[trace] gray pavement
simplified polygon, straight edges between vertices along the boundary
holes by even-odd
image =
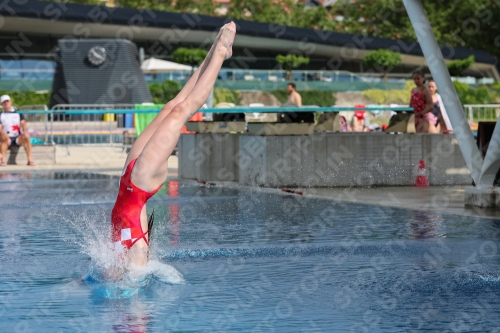
[[[421,188],[422,187],[402,187],[356,188],[331,188],[299,189],[307,197],[323,198],[340,201],[360,203],[389,207],[393,207],[438,212],[453,214],[484,217],[495,218],[500,218],[500,209],[482,209],[478,207],[468,208],[464,207],[464,186],[437,186]]]
[[[359,187],[349,188],[340,187],[332,188],[301,188],[285,189],[291,192],[285,192],[281,189],[258,187],[242,186],[232,182],[225,182],[217,183],[211,182],[209,186],[218,186],[258,192],[263,192],[287,195],[299,195],[304,197],[324,199],[343,202],[357,203],[389,207],[419,210],[452,214],[491,218],[500,218],[500,209],[483,209],[478,207],[470,208],[466,208],[464,204],[464,186],[436,186],[423,188],[406,186],[394,187],[383,187],[363,188]]]
[[[18,165],[9,165],[0,168],[0,172],[5,173],[44,172],[51,171],[95,172],[111,175],[120,175],[123,169],[127,156],[121,147],[93,146],[56,146],[56,164],[47,164],[39,163],[35,160],[36,166]],[[176,175],[178,165],[177,156],[171,156],[169,159],[169,174]],[[25,154],[22,150],[21,154]]]

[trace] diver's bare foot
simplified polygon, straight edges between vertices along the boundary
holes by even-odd
[[[232,47],[234,40],[236,32],[236,26],[234,22],[231,22],[226,24],[220,29],[219,36],[218,34],[217,38],[220,42],[221,47],[222,46],[227,50],[226,53],[225,59],[229,59],[232,55]]]

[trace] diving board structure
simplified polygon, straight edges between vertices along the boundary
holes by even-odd
[[[500,166],[500,129],[497,123],[484,161],[474,139],[456,91],[453,85],[442,54],[424,10],[421,0],[403,0],[405,6],[431,73],[436,83],[453,127],[455,135],[467,166],[476,185],[466,187],[465,204],[482,207],[500,207],[500,192],[492,186]]]

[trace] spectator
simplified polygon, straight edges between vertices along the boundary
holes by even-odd
[[[366,126],[365,111],[359,110],[360,111],[355,111],[354,116],[352,119],[352,131],[355,132],[368,132],[370,131],[368,127]]]
[[[9,95],[1,95],[0,100],[2,105],[3,111],[0,115],[0,151],[1,157],[0,166],[6,166],[5,154],[9,146],[13,145],[16,146],[24,146],[28,159],[28,166],[35,166],[31,153],[31,148],[32,148],[27,128],[26,121],[23,115],[16,112],[16,109],[12,106],[12,102]]]
[[[287,88],[287,90],[289,94],[287,101],[287,103],[295,104],[296,105],[300,107],[302,106],[302,100],[300,95],[296,90],[296,85],[293,83],[288,83]]]
[[[351,132],[351,128],[348,123],[345,117],[344,116],[340,116],[340,132]]]
[[[439,127],[436,127],[437,119],[432,112],[433,109],[432,96],[428,88],[424,85],[425,81],[425,75],[420,71],[415,71],[413,74],[413,80],[416,86],[416,87],[412,89],[411,94],[410,107],[413,107],[415,118],[415,127],[417,133],[439,133],[440,131]]]
[[[438,119],[438,124],[435,125],[437,126],[439,123],[442,133],[448,134],[453,132],[452,126],[441,98],[437,91],[437,86],[434,80],[430,79],[428,84],[428,88],[431,92],[433,103],[434,108],[432,112]]]

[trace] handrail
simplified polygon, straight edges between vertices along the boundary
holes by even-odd
[[[470,107],[499,107],[500,109],[500,104],[466,104],[462,106],[465,108]]]
[[[42,108],[44,110],[48,110],[48,109],[47,105],[43,104],[35,104],[33,105],[24,105],[20,107],[19,106],[19,110],[24,110],[28,111],[31,110],[36,110]]]
[[[119,103],[117,104],[58,104],[53,106],[51,110],[66,110],[83,109],[87,110],[88,109],[101,109],[105,110],[124,109],[133,109],[135,108],[135,104],[127,103]]]
[[[311,106],[299,107],[278,107],[270,106],[268,107],[245,107],[223,108],[211,108],[201,109],[197,112],[206,113],[276,113],[299,112],[331,112],[354,111],[366,110],[367,111],[384,111],[407,112],[414,112],[412,107],[368,106],[364,107],[344,106],[320,107]],[[120,114],[126,114],[135,113],[139,114],[144,113],[156,113],[160,112],[161,108],[153,108],[151,109],[109,109],[105,110],[93,109],[56,110],[50,110],[46,111],[42,110],[24,111],[19,111],[20,113],[27,114],[38,114],[53,113],[69,115],[107,114],[111,113]]]
[[[22,115],[39,114],[52,114],[53,112],[53,110],[15,110],[19,113],[24,114]]]

